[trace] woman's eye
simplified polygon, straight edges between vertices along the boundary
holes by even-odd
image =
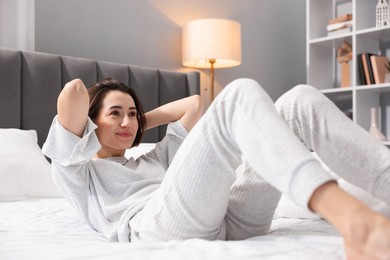
[[[109,114],[114,116],[118,116],[121,114],[117,111],[113,111]]]
[[[133,111],[129,113],[129,116],[134,117],[138,114],[134,111]]]

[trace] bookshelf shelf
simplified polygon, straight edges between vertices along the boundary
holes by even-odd
[[[352,37],[352,32],[347,32],[349,33],[343,33],[336,35],[330,36],[326,36],[314,39],[312,39],[308,42],[311,44],[313,44],[325,42],[331,42],[343,40],[347,39]]]
[[[381,119],[382,131],[390,140],[390,83],[366,85],[362,85],[361,78],[359,71],[358,55],[362,53],[371,53],[390,57],[390,26],[375,28],[375,20],[377,0],[306,0],[306,26],[306,45],[307,83],[319,89],[337,105],[343,111],[352,111],[353,115],[353,121],[368,131],[370,122],[370,107],[381,107]],[[337,49],[345,42],[352,44],[352,61],[349,62],[350,68],[350,86],[341,88],[341,67],[337,60]],[[329,20],[346,14],[352,14],[352,30],[348,32],[327,36],[327,27]],[[385,145],[390,146],[390,141],[385,143]]]
[[[356,91],[372,91],[380,93],[385,93],[390,92],[390,85],[389,83],[386,83],[382,84],[367,85],[364,85],[356,86]]]
[[[352,38],[352,33],[350,32],[348,33],[338,35],[322,37],[317,39],[313,39],[309,41],[309,44],[314,45],[318,45],[326,47],[333,47],[335,43],[337,45],[347,40],[351,40]]]
[[[341,88],[325,89],[321,90],[322,93],[327,94],[331,94],[336,93],[334,94],[341,93],[345,93],[352,92],[353,89],[350,87],[344,87],[346,88]]]
[[[390,26],[385,26],[387,27],[375,28],[371,28],[360,30],[355,32],[356,36],[361,36],[375,40],[380,41],[385,41],[390,40]]]

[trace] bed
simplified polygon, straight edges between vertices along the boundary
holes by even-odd
[[[241,241],[208,241],[197,239],[182,241],[131,244],[110,242],[100,234],[93,230],[77,216],[69,204],[57,190],[51,178],[50,164],[40,151],[56,109],[56,99],[63,85],[72,78],[80,78],[88,85],[107,77],[112,77],[131,85],[140,97],[146,111],[173,100],[199,93],[199,73],[195,72],[182,73],[57,55],[6,49],[0,49],[0,248],[0,259],[185,259],[344,259],[342,239],[335,229],[316,215],[294,204],[286,198],[282,198],[276,211],[269,235],[256,237]],[[164,136],[165,128],[161,127],[146,133],[143,143],[139,147],[130,149],[126,152],[126,156],[137,156],[149,150]],[[384,205],[371,200],[367,202],[382,210]]]

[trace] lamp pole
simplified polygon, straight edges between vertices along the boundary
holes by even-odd
[[[210,102],[212,102],[214,98],[214,64],[216,61],[216,59],[209,59],[208,61],[210,64]]]

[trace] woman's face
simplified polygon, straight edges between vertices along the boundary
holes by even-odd
[[[133,98],[128,94],[115,90],[107,93],[103,101],[102,107],[97,118],[96,118],[95,123],[98,127],[96,131],[97,136],[102,147],[99,151],[97,155],[100,158],[106,158],[111,157],[124,156],[125,150],[131,147],[136,137],[138,127],[137,112]]]

